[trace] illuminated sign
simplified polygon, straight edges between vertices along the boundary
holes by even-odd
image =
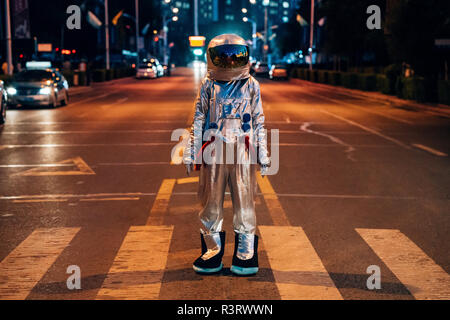
[[[39,43],[38,46],[38,52],[51,52],[52,50],[52,44],[50,43]]]
[[[206,38],[203,36],[189,36],[189,42],[191,47],[202,47],[206,44],[205,43]]]

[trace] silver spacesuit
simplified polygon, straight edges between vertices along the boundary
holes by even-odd
[[[234,217],[233,222],[236,235],[235,256],[233,260],[232,272],[239,274],[252,274],[257,272],[257,256],[255,261],[257,239],[255,235],[256,221],[254,199],[256,189],[255,168],[258,163],[261,167],[261,173],[264,174],[269,164],[264,118],[261,100],[259,83],[250,75],[249,48],[241,37],[231,34],[224,34],[211,39],[207,49],[207,76],[202,82],[195,104],[195,112],[189,141],[184,153],[184,160],[188,173],[193,170],[195,164],[200,165],[199,195],[203,208],[199,214],[202,225],[201,231],[202,241],[202,255],[194,264],[194,269],[198,272],[210,273],[219,271],[222,267],[221,261],[224,247],[224,234],[222,230],[224,193],[228,184],[233,204]]]

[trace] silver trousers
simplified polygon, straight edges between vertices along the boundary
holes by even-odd
[[[222,231],[223,219],[223,205],[226,188],[228,186],[230,191],[233,207],[233,211],[234,215],[233,219],[234,231],[238,233],[249,234],[254,234],[256,230],[255,198],[256,190],[256,165],[248,163],[246,164],[203,164],[200,172],[199,195],[203,208],[198,215],[202,224],[202,233],[208,234]]]

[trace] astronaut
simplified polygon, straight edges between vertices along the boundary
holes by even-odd
[[[250,74],[249,49],[244,39],[234,34],[224,34],[211,39],[207,49],[207,75],[201,84],[195,104],[195,112],[189,140],[184,152],[183,159],[189,175],[196,167],[200,167],[199,188],[199,197],[203,207],[199,214],[202,227],[200,228],[202,254],[193,264],[193,268],[196,272],[206,274],[219,272],[223,268],[222,259],[225,247],[225,233],[222,229],[223,219],[223,206],[225,190],[228,185],[231,195],[234,215],[233,222],[235,237],[235,245],[231,271],[238,275],[250,275],[258,273],[258,237],[255,233],[256,225],[255,205],[254,201],[256,190],[256,168],[259,164],[262,176],[266,173],[270,164],[267,149],[266,133],[264,127],[264,116],[261,100],[259,83]]]

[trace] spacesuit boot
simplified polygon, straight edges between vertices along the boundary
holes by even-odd
[[[230,269],[233,274],[244,276],[253,275],[257,273],[259,269],[258,266],[258,256],[257,252],[258,246],[258,236],[253,234],[235,233],[235,245],[234,252],[231,269]]]
[[[225,240],[225,232],[214,232],[207,234],[201,233],[201,239],[202,255],[198,258],[197,258],[193,264],[193,269],[199,273],[210,274],[218,272],[223,268],[222,259],[224,254]]]

